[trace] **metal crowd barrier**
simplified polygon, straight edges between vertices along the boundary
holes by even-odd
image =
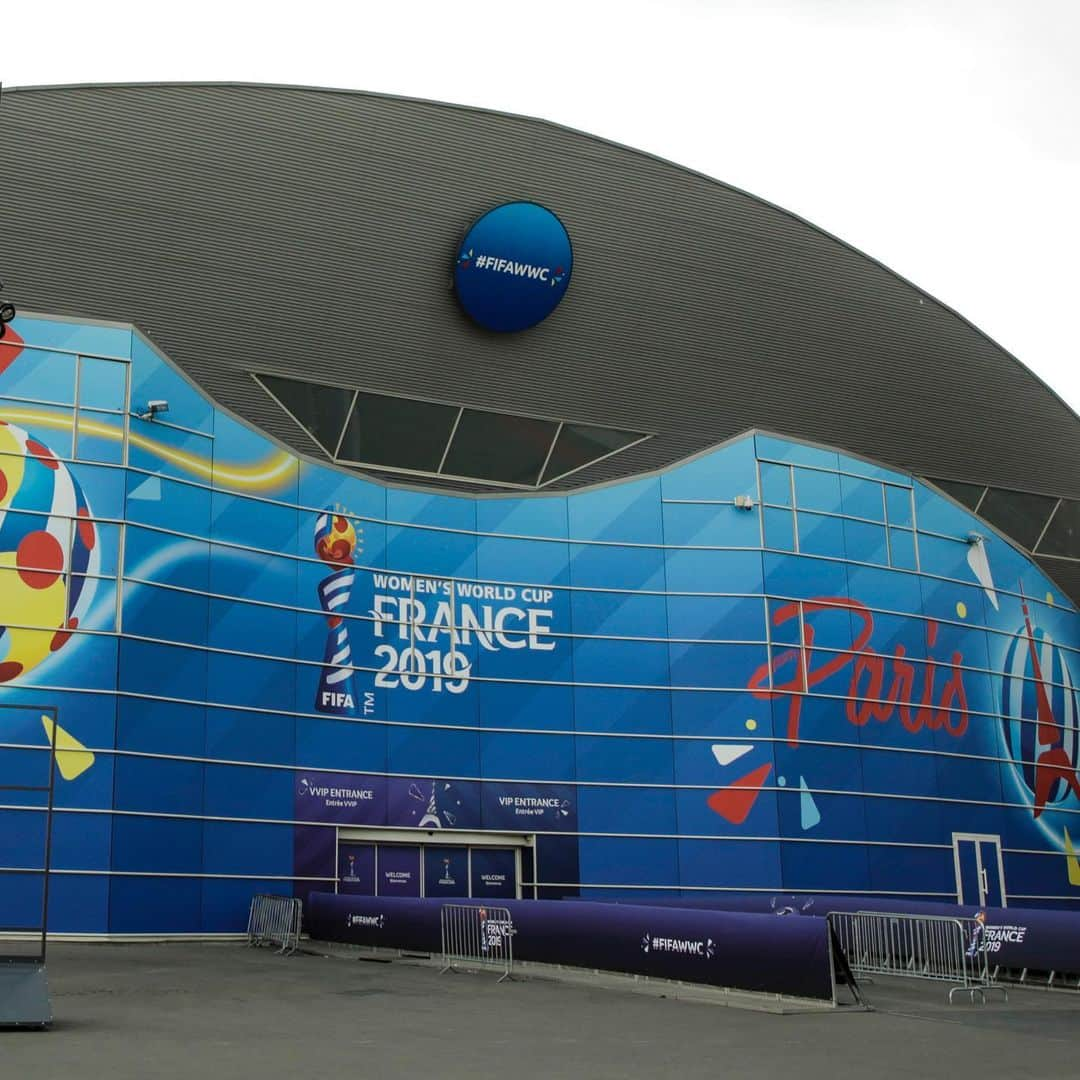
[[[8,927],[0,925],[0,935],[14,934],[32,936],[31,940],[0,941],[0,1027],[49,1027],[52,1022],[52,1009],[47,986],[46,965],[55,785],[59,754],[69,752],[57,750],[58,710],[54,707],[2,703],[0,712],[31,713],[34,725],[40,717],[48,739],[47,754],[39,757],[28,773],[19,767],[18,756],[39,747],[0,746],[0,798],[11,801],[31,818],[43,814],[41,865],[5,869],[0,875],[0,894],[8,887],[8,879],[16,874],[25,879],[40,879],[40,903],[33,918]],[[4,782],[5,776],[22,774],[23,783]],[[32,903],[32,886],[26,886],[28,902]],[[37,831],[27,825],[28,834],[32,835]],[[60,770],[68,759],[60,758]]]
[[[483,905],[443,904],[440,915],[443,967],[440,974],[458,965],[471,967],[492,968],[502,971],[498,982],[511,977],[513,965],[512,941],[515,930],[508,908]]]
[[[268,894],[257,894],[252,897],[247,930],[247,942],[248,946],[277,945],[279,953],[290,954],[298,949],[302,922],[302,903],[300,899]]]
[[[975,919],[943,916],[909,915],[880,912],[832,912],[826,917],[852,970],[857,975],[882,974],[936,980],[954,983],[949,992],[950,1003],[956,993],[967,993],[973,1002],[978,995],[985,1004],[987,991],[1000,991],[1008,1001],[1007,989],[995,982],[990,973],[987,954],[982,948],[982,925]]]

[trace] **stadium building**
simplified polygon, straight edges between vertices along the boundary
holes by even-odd
[[[1027,369],[955,312],[842,241],[760,199],[654,157],[540,120],[346,91],[234,85],[131,85],[4,90],[0,276],[18,313],[0,340],[0,751],[5,784],[37,785],[57,744],[50,911],[53,930],[97,934],[237,932],[253,893],[331,891],[406,896],[673,898],[831,894],[1070,908],[1080,900],[1080,653],[1080,419]],[[44,818],[40,800],[7,791],[0,815],[0,925],[31,925],[41,901]]]

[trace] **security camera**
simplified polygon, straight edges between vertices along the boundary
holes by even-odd
[[[167,400],[149,400],[145,411],[139,414],[139,418],[145,420],[152,420],[157,416],[169,412],[169,404]]]

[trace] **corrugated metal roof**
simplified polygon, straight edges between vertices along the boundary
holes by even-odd
[[[652,440],[567,478],[557,487],[571,489],[666,465],[754,426],[833,445],[915,472],[1080,498],[1080,420],[1026,368],[965,320],[883,266],[797,217],[736,189],[642,153],[535,119],[377,95],[273,86],[183,84],[46,88],[3,92],[0,128],[6,150],[0,216],[0,276],[21,308],[136,323],[221,404],[307,455],[319,451],[249,378],[252,370],[656,433]],[[486,334],[460,314],[448,284],[458,241],[471,220],[497,203],[535,199],[561,216],[575,244],[574,281],[556,313],[533,330],[514,335]]]

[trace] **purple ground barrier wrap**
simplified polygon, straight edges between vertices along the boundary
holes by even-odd
[[[1053,909],[979,907],[897,899],[808,894],[760,894],[707,899],[675,899],[656,902],[657,907],[699,911],[703,910],[751,913],[770,913],[774,916],[824,917],[829,911],[870,911],[972,918],[980,911],[986,914],[982,930],[977,932],[977,947],[986,952],[991,966],[1018,969],[1080,973],[1080,913]],[[619,906],[637,906],[637,900],[619,901]]]
[[[756,991],[833,1000],[833,985],[825,922],[817,919],[779,919],[764,914],[573,901],[529,901],[499,902],[510,910],[516,933],[512,946],[516,959],[637,974]],[[304,924],[312,937],[325,940],[438,953],[440,949],[440,900],[368,897],[315,893],[311,894]]]

